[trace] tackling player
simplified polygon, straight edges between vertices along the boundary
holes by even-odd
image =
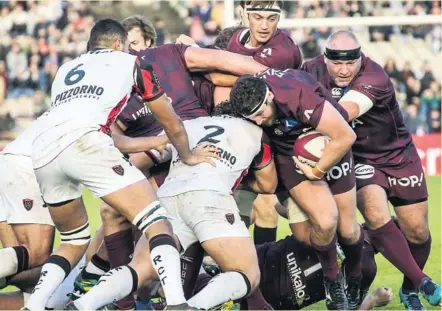
[[[94,194],[116,209],[149,237],[151,255],[158,260],[152,262],[155,270],[167,278],[165,289],[168,305],[178,309],[188,307],[181,286],[179,257],[165,213],[144,175],[129,163],[114,146],[111,138],[107,135],[109,127],[126,103],[133,88],[137,91],[163,126],[171,142],[177,147],[184,162],[191,164],[212,161],[205,156],[198,156],[189,149],[187,134],[180,119],[175,114],[151,66],[142,59],[122,52],[127,49],[127,32],[119,22],[111,19],[104,19],[97,22],[92,29],[88,43],[89,51],[60,67],[52,85],[52,99],[51,108],[42,120],[46,126],[32,144],[32,161],[41,192],[55,225],[60,232],[62,242],[43,266],[41,276],[26,305],[29,310],[43,310],[50,296],[78,262],[86,250],[90,239],[88,219],[81,197],[81,184],[85,185]],[[112,79],[102,79],[104,73]]]
[[[132,16],[123,20],[122,24],[128,32],[128,38],[132,52],[151,64],[161,84],[168,96],[170,102],[177,115],[184,120],[192,119],[202,116],[207,116],[207,112],[203,108],[201,102],[195,93],[190,72],[215,69],[236,74],[256,73],[266,67],[244,56],[221,51],[202,49],[179,44],[168,44],[153,48],[147,47],[153,40],[154,30],[145,16]],[[104,205],[101,210],[105,237],[104,241],[109,254],[110,267],[113,268],[128,263],[134,250],[132,240],[132,229],[129,223],[109,206]],[[115,123],[111,127],[112,133],[120,133],[132,137],[157,136],[163,129],[162,125],[145,105],[137,94],[132,95],[127,105],[118,116]],[[151,152],[145,152],[131,155],[131,162],[138,168],[143,168],[153,162],[157,164],[151,171],[157,185],[161,185],[168,171],[168,164],[159,164],[159,159]],[[118,308],[128,308],[134,304],[133,298],[118,302]],[[94,261],[99,260],[95,256]]]
[[[410,134],[404,123],[395,95],[394,87],[385,71],[378,64],[362,53],[357,39],[353,33],[346,31],[338,31],[329,37],[324,54],[305,63],[303,69],[309,72],[331,92],[333,96],[348,113],[351,124],[357,136],[353,149],[358,195],[358,206],[363,214],[369,228],[368,232],[375,247],[394,265],[405,275],[399,295],[406,308],[412,310],[420,310],[424,308],[418,297],[419,290],[431,305],[439,305],[441,288],[422,271],[429,256],[431,245],[431,237],[428,224],[428,196],[424,173],[417,151]],[[400,231],[391,220],[388,201],[393,205],[399,221]]]
[[[210,142],[216,145],[219,156],[216,167],[201,165],[191,167],[182,163],[175,149],[173,153],[170,172],[165,182],[158,192],[163,205],[167,205],[180,244],[184,251],[196,242],[201,241],[204,248],[221,266],[225,272],[201,293],[188,301],[192,306],[207,309],[231,299],[238,299],[246,295],[258,285],[259,273],[255,250],[248,231],[239,216],[236,205],[231,194],[232,190],[242,177],[244,172],[252,164],[256,178],[249,186],[256,192],[265,193],[272,193],[276,186],[276,173],[268,144],[262,141],[262,130],[251,123],[243,120],[226,116],[204,117],[184,122],[193,147],[205,142]],[[81,307],[88,309],[94,309],[120,298],[134,291],[142,284],[152,279],[154,273],[145,266],[147,251],[136,251],[130,265],[119,267],[102,276],[99,282],[87,293],[71,304],[69,308]],[[129,269],[130,267],[138,273],[130,280],[126,277],[122,283],[120,270]],[[240,251],[242,255],[240,260],[237,255]],[[241,133],[241,139],[237,136]]]
[[[311,244],[316,251],[323,267],[325,288],[327,295],[327,308],[338,309],[356,308],[359,304],[359,283],[361,276],[361,256],[363,241],[363,233],[356,220],[356,199],[355,182],[353,172],[347,169],[338,179],[327,173],[332,169],[339,168],[343,165],[351,168],[351,153],[350,148],[356,136],[346,122],[346,113],[331,97],[329,93],[310,75],[301,71],[288,69],[283,71],[269,69],[253,77],[249,76],[239,78],[232,90],[229,104],[233,110],[265,128],[275,148],[275,160],[278,170],[278,174],[285,188],[305,212],[309,215],[313,228],[306,242]],[[323,155],[314,168],[300,162],[293,154],[294,141],[297,137],[312,128],[316,128],[320,132],[330,137],[332,141],[324,148]],[[347,266],[347,278],[348,290],[346,295],[336,259],[336,229],[346,255],[349,260]]]

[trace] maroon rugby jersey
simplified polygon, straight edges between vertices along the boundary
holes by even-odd
[[[154,48],[150,48],[137,52],[132,52],[138,56],[141,61],[149,64],[153,67],[161,85],[169,98],[174,109],[178,116],[184,120],[196,118],[202,116],[207,116],[207,112],[202,106],[200,99],[196,96],[191,77],[186,65],[184,54],[188,46],[180,44],[167,44]],[[125,134],[132,137],[147,136],[153,136],[162,131],[162,127],[157,121],[138,95],[132,94],[127,105],[119,115],[117,119],[127,127]]]
[[[232,52],[248,56],[253,56],[254,60],[268,67],[282,70],[289,68],[298,69],[302,63],[302,57],[299,48],[290,37],[290,36],[281,30],[277,29],[273,37],[266,43],[260,47],[256,48],[248,48],[244,46],[248,39],[250,34],[248,28],[240,28],[233,35],[229,42],[226,50]]]
[[[362,63],[360,71],[347,88],[341,88],[336,85],[328,73],[324,60],[324,56],[319,56],[303,64],[302,69],[310,73],[331,92],[334,98],[339,101],[346,92],[353,90],[362,93],[371,99],[373,103],[373,107],[363,115],[355,119],[351,123],[352,127],[358,137],[352,148],[354,158],[356,162],[373,165],[380,164],[394,164],[402,161],[403,157],[406,156],[403,152],[407,147],[412,146],[411,136],[404,123],[403,118],[396,99],[393,85],[382,67],[372,60],[364,55],[362,55]]]
[[[307,129],[317,127],[321,117],[325,100],[330,102],[347,121],[348,119],[348,114],[332,97],[330,93],[311,75],[301,70],[287,69],[282,71],[273,69],[269,69],[255,75],[265,80],[271,91],[274,95],[274,101],[277,108],[277,123],[271,127],[265,129],[272,142],[275,153],[287,156],[293,156],[293,146],[295,139]]]

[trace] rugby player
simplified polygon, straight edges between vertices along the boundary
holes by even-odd
[[[200,165],[193,167],[183,164],[175,149],[172,157],[170,173],[158,192],[164,205],[168,206],[171,220],[181,247],[184,251],[200,240],[203,247],[220,265],[225,273],[199,294],[188,301],[194,307],[207,309],[231,299],[239,299],[250,293],[258,285],[259,271],[254,246],[247,229],[241,220],[231,193],[251,164],[256,178],[248,184],[257,193],[272,193],[276,186],[276,174],[269,146],[263,139],[262,129],[247,121],[223,115],[215,117],[203,117],[185,122],[192,146],[196,146],[206,141],[216,144],[219,156],[216,167],[208,165]],[[139,286],[151,280],[154,276],[153,270],[145,265],[147,253],[138,244],[133,259],[129,265],[118,267],[101,277],[98,283],[88,292],[68,306],[68,308],[94,309],[134,292]],[[120,271],[128,270],[138,271],[133,278],[122,278],[125,274]],[[239,251],[242,255],[240,259],[236,256]]]
[[[439,305],[441,288],[422,271],[428,258],[431,247],[431,238],[428,222],[428,193],[423,169],[417,151],[410,134],[404,123],[400,109],[396,99],[393,84],[381,66],[362,53],[360,45],[355,35],[348,31],[338,31],[329,37],[324,54],[305,63],[302,68],[310,73],[331,92],[333,96],[347,112],[353,128],[357,136],[353,149],[356,177],[358,206],[365,218],[372,243],[388,260],[404,274],[404,280],[399,295],[407,310],[420,310],[425,309],[418,297],[419,291],[431,305]],[[388,202],[393,205],[400,225],[399,230],[391,220]]]
[[[211,152],[196,154],[189,149],[187,134],[180,119],[175,114],[150,64],[139,58],[123,52],[127,47],[127,32],[119,22],[111,19],[104,19],[97,22],[92,29],[88,45],[89,51],[60,67],[52,85],[52,101],[50,109],[43,119],[44,127],[32,144],[32,162],[42,195],[56,227],[60,232],[62,243],[52,254],[42,268],[41,276],[26,304],[26,308],[32,310],[42,310],[55,290],[85,253],[90,239],[88,219],[81,197],[81,184],[85,185],[96,196],[115,208],[142,231],[148,237],[153,258],[161,259],[152,263],[156,271],[160,270],[167,280],[164,284],[168,305],[178,309],[188,307],[181,287],[179,255],[173,240],[171,228],[151,186],[142,173],[130,164],[113,144],[112,138],[107,135],[110,126],[127,101],[133,88],[139,93],[145,103],[162,124],[169,139],[178,149],[183,161],[193,165],[203,162],[214,163],[207,157]],[[113,79],[103,79],[104,73]]]
[[[283,71],[269,69],[253,77],[249,76],[239,78],[231,91],[229,106],[238,113],[264,127],[275,148],[275,159],[279,177],[291,196],[309,216],[313,227],[310,235],[305,242],[311,245],[317,253],[323,268],[328,309],[355,309],[359,304],[359,284],[361,277],[361,256],[363,241],[363,233],[356,220],[356,196],[354,175],[350,169],[352,165],[350,148],[355,139],[355,134],[346,122],[347,114],[331,97],[329,93],[310,75],[301,71],[289,69]],[[313,168],[299,161],[293,153],[294,140],[312,127],[331,138],[331,142],[325,147],[322,157]],[[348,286],[346,295],[336,259],[336,229],[346,256],[349,260],[347,265],[348,275],[346,282]],[[339,179],[327,172],[331,170],[340,169],[347,168]]]
[[[154,42],[154,30],[146,17],[140,16],[131,16],[121,22],[128,32],[128,38],[132,52],[151,64],[159,80],[167,95],[169,100],[177,115],[184,120],[193,119],[200,116],[207,116],[207,112],[203,108],[199,99],[195,94],[190,71],[214,69],[233,72],[238,75],[258,72],[266,67],[244,56],[215,50],[201,49],[180,44],[168,44],[154,48],[149,48],[148,44]],[[130,257],[134,250],[132,239],[132,229],[129,223],[109,206],[103,205],[101,211],[101,215],[103,220],[105,245],[109,253],[110,268],[114,268],[129,263]],[[129,100],[127,105],[118,116],[115,123],[111,127],[112,133],[118,133],[133,137],[139,137],[156,136],[163,130],[162,126],[145,106],[139,96],[134,94]],[[151,171],[154,178],[155,187],[162,184],[168,171],[168,164],[159,164],[159,159],[151,152],[143,152],[131,156],[132,163],[139,168],[144,168],[148,165],[157,164]],[[77,285],[80,291],[85,278],[89,281],[104,273],[104,269],[96,269],[91,266],[95,263],[104,267],[105,265],[101,259],[107,259],[102,249],[83,273],[82,279],[78,279]],[[133,297],[117,303],[118,307],[123,309],[130,308],[134,303]],[[95,275],[85,275],[89,268],[89,272],[95,271]],[[225,61],[228,57],[230,61]]]

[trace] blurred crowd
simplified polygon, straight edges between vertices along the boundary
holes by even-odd
[[[60,65],[85,51],[89,32],[94,23],[94,18],[88,8],[87,1],[73,1],[47,0],[8,1],[0,0],[0,106],[6,100],[31,99],[34,107],[32,112],[36,117],[45,110],[48,104],[51,84]],[[408,125],[413,133],[423,133],[440,132],[440,85],[436,82],[432,72],[432,65],[426,61],[418,72],[414,72],[408,62],[401,68],[397,68],[394,59],[389,59],[385,65],[386,70],[395,84],[399,101]],[[291,18],[356,16],[424,14],[440,14],[440,1],[325,1],[301,0],[295,2],[285,1],[284,16]],[[174,7],[185,11],[184,18],[188,34],[198,43],[202,45],[210,44],[218,33],[224,26],[224,0],[170,0]],[[434,52],[440,52],[440,25],[430,26],[408,26],[404,27],[386,26],[367,27],[368,34],[371,41],[388,41],[393,33],[428,40]],[[305,59],[320,55],[325,39],[334,30],[329,27],[321,27],[313,30],[307,29],[295,29],[290,31],[291,36],[298,42]],[[154,22],[158,35],[158,45],[172,41],[167,31],[167,21],[156,16]],[[0,118],[0,132],[14,127],[14,120],[7,111]]]

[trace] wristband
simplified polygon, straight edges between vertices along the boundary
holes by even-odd
[[[323,173],[322,173],[316,166],[312,168],[312,172],[313,176],[317,178],[319,180],[323,178],[325,174]]]
[[[325,175],[326,174],[328,173],[319,168],[320,167],[316,165],[315,168],[321,173]]]

